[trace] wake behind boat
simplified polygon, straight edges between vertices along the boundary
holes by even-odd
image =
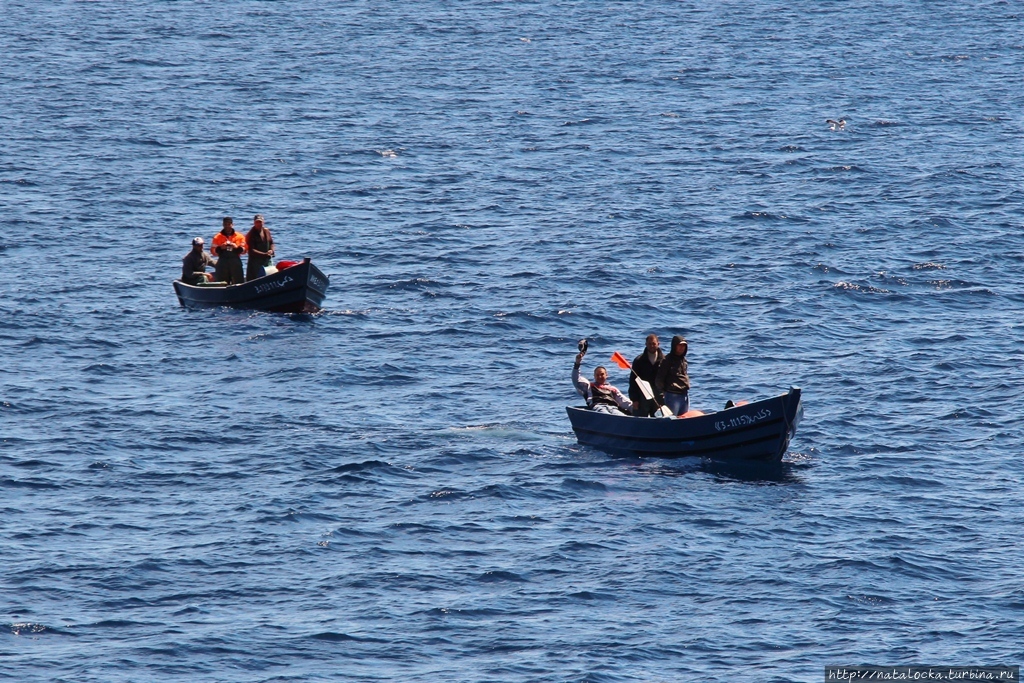
[[[226,306],[234,308],[292,313],[313,313],[320,310],[329,282],[329,277],[312,264],[309,257],[303,261],[268,275],[235,285],[228,285],[213,283],[193,285],[175,279],[173,285],[181,306],[188,308]]]
[[[787,394],[694,417],[648,418],[599,412],[583,407],[567,406],[566,410],[579,443],[615,454],[644,457],[676,458],[693,456],[732,461],[764,461],[777,462],[781,460],[802,416],[801,389],[794,387]]]

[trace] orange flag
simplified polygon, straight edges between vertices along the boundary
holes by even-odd
[[[611,355],[611,361],[623,369],[631,369],[631,363],[617,351]]]

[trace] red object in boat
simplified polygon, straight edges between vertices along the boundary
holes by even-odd
[[[292,267],[301,263],[301,261],[283,260],[277,263],[276,267],[279,271],[285,269]]]

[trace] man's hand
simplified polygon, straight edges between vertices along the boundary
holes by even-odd
[[[582,353],[578,353],[575,357],[575,364],[578,365],[581,363],[583,355]]]

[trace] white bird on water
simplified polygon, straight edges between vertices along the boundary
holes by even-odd
[[[845,119],[833,120],[835,119],[826,119],[826,122],[829,126],[831,131],[835,131],[844,130],[846,123]]]

